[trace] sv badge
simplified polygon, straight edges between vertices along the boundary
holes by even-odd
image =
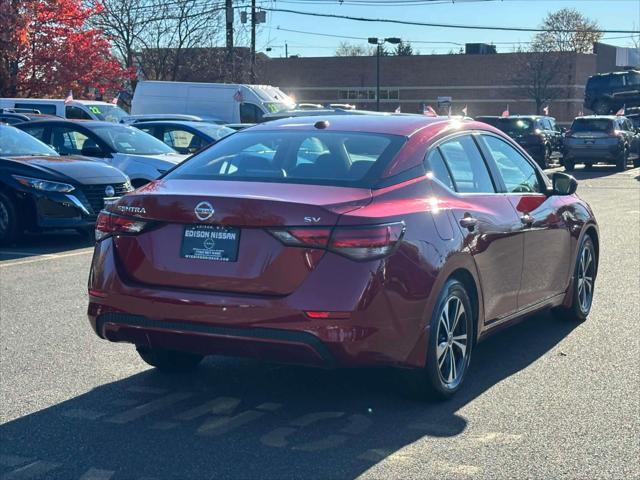
[[[319,223],[321,219],[321,217],[317,217],[308,216],[303,218],[306,223]]]

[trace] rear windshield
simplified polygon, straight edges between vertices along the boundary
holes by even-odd
[[[570,129],[574,132],[606,132],[612,129],[612,121],[608,119],[575,119]]]
[[[0,125],[0,156],[58,156],[57,152],[31,135],[13,127]]]
[[[117,152],[121,153],[139,155],[153,155],[171,153],[177,153],[173,149],[154,137],[136,128],[127,126],[117,125],[105,126],[92,127],[91,130]]]
[[[529,119],[503,118],[499,118],[496,124],[497,128],[510,135],[517,134],[521,134],[533,129],[534,127],[534,120]]]
[[[372,187],[387,163],[394,157],[404,143],[405,137],[393,135],[348,132],[304,131],[244,131],[230,136],[175,168],[165,177],[172,179],[220,179],[251,181],[269,181],[283,183],[302,183],[345,186]]]

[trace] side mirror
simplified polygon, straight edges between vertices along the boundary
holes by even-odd
[[[571,195],[575,193],[578,187],[578,183],[576,179],[572,176],[562,172],[555,172],[552,177],[553,191],[553,195]]]

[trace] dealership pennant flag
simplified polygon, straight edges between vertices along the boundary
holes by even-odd
[[[462,113],[465,117],[468,116],[468,107],[469,106],[465,105],[461,112],[462,112]]]
[[[623,116],[625,115],[626,105],[622,105],[624,106],[616,112],[616,116]]]
[[[425,105],[423,108],[423,114],[426,116],[433,117],[437,117],[438,115],[436,111],[429,105]]]
[[[113,105],[117,105],[119,100],[120,92],[118,92],[116,96],[111,100],[111,102]]]
[[[509,106],[507,105],[506,109],[502,112],[501,117],[509,117],[510,113],[509,110]]]
[[[580,109],[578,113],[579,118],[580,117],[584,116],[584,113],[582,109]]]
[[[239,103],[243,103],[243,97],[242,93],[240,89],[238,89],[235,93],[233,97],[235,101]]]
[[[64,101],[65,104],[71,103],[74,100],[72,90],[69,90],[68,94]]]
[[[394,113],[401,113],[401,107],[399,104],[398,106],[395,110]]]
[[[549,106],[545,106],[543,109],[544,116],[545,115],[549,115]]]

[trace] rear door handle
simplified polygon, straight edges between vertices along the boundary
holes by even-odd
[[[465,215],[464,217],[460,219],[459,224],[464,228],[468,229],[469,231],[473,231],[476,226],[477,226],[478,222],[478,220],[470,215]]]
[[[525,214],[520,217],[522,223],[529,226],[533,224],[535,219],[534,218],[534,217],[529,214]]]

